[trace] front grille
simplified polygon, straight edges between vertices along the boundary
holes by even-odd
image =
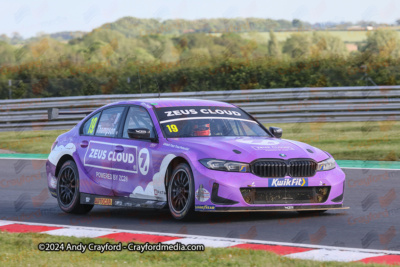
[[[315,175],[317,167],[317,163],[315,161],[308,159],[302,159],[290,160],[286,161],[284,160],[268,159],[258,160],[251,164],[251,169],[252,173],[258,176],[263,177],[277,178],[282,177],[288,176],[295,177],[311,177]]]
[[[311,177],[315,175],[317,167],[317,163],[313,161],[309,160],[296,160],[290,162],[289,171],[289,176],[294,177]]]
[[[265,160],[261,161],[258,161],[252,164],[252,169],[254,174],[258,176],[265,177],[285,177],[287,172],[288,167],[285,161],[272,161]]]
[[[321,186],[319,187],[293,187],[271,188],[241,188],[240,190],[244,199],[246,203],[251,204],[291,204],[314,203],[321,203],[326,202],[329,195],[330,190],[330,186]]]

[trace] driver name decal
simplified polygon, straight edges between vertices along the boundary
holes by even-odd
[[[102,169],[119,171],[131,173],[137,173],[138,169],[137,154],[137,147],[135,146],[126,145],[94,141],[90,141],[84,158],[84,165],[87,166]],[[116,151],[116,146],[123,148],[123,151]]]

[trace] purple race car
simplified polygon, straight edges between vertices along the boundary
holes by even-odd
[[[175,219],[189,218],[195,211],[208,212],[265,211],[292,211],[321,212],[331,209],[343,209],[345,175],[330,154],[304,143],[281,139],[282,129],[274,127],[266,128],[249,114],[232,104],[214,101],[179,99],[148,99],[114,103],[100,108],[89,115],[68,132],[59,136],[53,145],[46,165],[49,189],[63,211],[70,213],[87,213],[96,205],[161,209],[167,206]]]

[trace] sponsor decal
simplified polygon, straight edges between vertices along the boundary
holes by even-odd
[[[292,210],[290,209],[294,209],[294,206],[285,206],[285,209]]]
[[[157,196],[162,195],[166,195],[165,191],[161,191],[156,189],[154,189],[154,195]]]
[[[86,197],[86,199],[85,199],[87,203],[90,202],[90,197]]]
[[[102,205],[111,206],[112,204],[112,199],[108,198],[95,198],[94,204],[98,205]]]
[[[96,172],[96,178],[100,178],[110,180],[112,179],[112,177],[111,173]]]
[[[271,178],[273,179],[268,179],[268,186],[271,187],[299,187],[308,186],[308,178]]]
[[[187,151],[189,150],[189,148],[178,145],[166,143],[163,143],[163,146],[166,146],[179,149]]]
[[[255,121],[241,110],[235,107],[224,107],[202,106],[197,106],[195,107],[170,107],[158,108],[155,110],[159,119],[160,123],[165,123],[169,121],[184,120],[192,119],[215,118],[233,119],[246,120],[253,122]]]
[[[111,143],[94,141],[90,141],[84,159],[84,165],[86,166],[109,170],[126,172],[131,173],[138,173],[137,151],[137,147],[135,146]],[[120,146],[124,148],[123,152],[116,152],[115,149],[116,146]],[[107,175],[104,177],[98,177],[100,178],[109,179],[113,179]]]
[[[195,196],[197,200],[201,202],[205,202],[210,199],[210,195],[209,191],[204,188],[203,189],[203,185],[200,185],[199,189],[195,192]]]
[[[149,170],[150,161],[150,157],[149,152],[147,148],[144,148],[140,150],[139,155],[139,159],[138,157],[139,163],[139,168],[142,175],[147,175],[147,174]]]
[[[184,109],[174,110],[164,111],[164,114],[168,117],[180,116],[187,115],[195,115],[199,114],[210,115],[226,115],[241,116],[241,113],[237,111],[228,110],[224,109],[198,109],[192,108],[194,109]]]
[[[275,140],[271,140],[259,138],[239,138],[235,141],[242,143],[255,145],[264,146],[272,146],[279,145],[280,143],[279,141]]]
[[[252,184],[246,186],[251,187],[255,187],[255,182],[252,182]]]
[[[122,201],[115,201],[115,205],[118,206],[122,206],[123,205]]]
[[[289,146],[253,146],[251,147],[255,150],[270,151],[290,151],[295,149]]]
[[[238,171],[241,172],[247,172],[247,170],[246,166],[241,166],[240,170]]]
[[[215,206],[213,205],[195,205],[195,210],[215,210]]]

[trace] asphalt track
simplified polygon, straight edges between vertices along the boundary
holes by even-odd
[[[44,160],[8,159],[0,159],[0,220],[27,221],[31,222],[109,228],[143,231],[211,236],[306,244],[335,246],[355,248],[380,249],[400,251],[400,203],[399,199],[400,191],[400,170],[354,169],[344,169],[346,177],[345,206],[349,206],[350,210],[331,211],[322,215],[312,216],[299,215],[295,212],[253,213],[230,213],[212,214],[202,213],[198,220],[187,222],[180,222],[172,219],[168,210],[159,211],[149,210],[136,210],[121,208],[110,208],[97,206],[87,215],[72,215],[63,213],[58,207],[56,199],[49,195],[47,188]]]

